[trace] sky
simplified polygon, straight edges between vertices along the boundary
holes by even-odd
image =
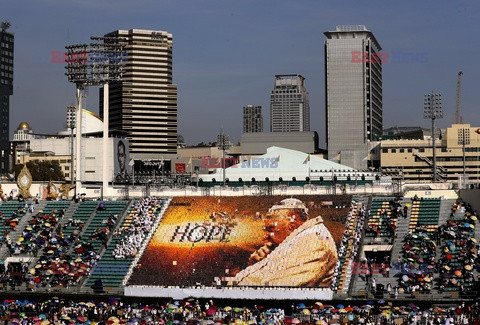
[[[413,62],[388,62],[383,64],[383,98],[384,128],[394,126],[417,126],[430,127],[431,121],[423,119],[423,94],[433,91],[443,93],[444,117],[436,123],[444,129],[455,121],[457,72],[463,70],[461,105],[463,122],[480,127],[479,101],[477,95],[480,76],[479,56],[480,52],[480,1],[466,0],[385,1],[255,0],[135,0],[0,0],[0,21],[9,20],[12,25],[9,31],[15,34],[14,65],[14,93],[11,97],[10,116],[10,130],[12,134],[20,122],[27,121],[36,133],[54,133],[64,129],[66,122],[66,107],[75,103],[75,86],[67,81],[63,63],[52,63],[52,51],[64,51],[66,45],[90,42],[90,36],[101,35],[119,29],[142,29],[163,30],[173,34],[173,79],[178,88],[178,114],[179,132],[189,145],[215,140],[222,127],[234,143],[239,142],[242,131],[242,107],[248,104],[262,105],[265,131],[269,130],[270,95],[276,74],[302,74],[306,79],[306,86],[310,96],[311,130],[319,133],[321,146],[324,147],[325,134],[324,53],[325,31],[334,30],[336,25],[364,24],[372,31],[382,47],[382,51],[393,55],[408,54],[422,56],[421,60]],[[98,88],[92,86],[88,91],[87,108],[98,114]]]

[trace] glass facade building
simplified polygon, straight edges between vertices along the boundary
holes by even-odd
[[[152,30],[130,29],[132,30],[117,30],[104,36],[118,38],[118,42],[124,42],[124,51],[127,55],[127,60],[124,66],[122,81],[110,84],[109,91],[109,129],[114,130],[121,130],[127,132],[130,148],[130,154],[135,159],[159,159],[165,154],[177,154],[177,85],[172,83],[172,34],[162,31]],[[100,114],[103,114],[103,88],[101,88],[99,98]]]
[[[289,132],[310,131],[310,118],[309,95],[305,86],[305,78],[300,75],[275,75],[275,81],[274,88],[271,94],[271,98],[270,111],[271,115],[270,132]]]
[[[10,169],[9,162],[10,145],[9,144],[9,127],[10,105],[10,97],[13,93],[13,72],[14,50],[14,35],[2,29],[0,32],[0,175],[8,173]]]
[[[381,47],[372,33],[364,25],[349,25],[347,26],[337,26],[335,31],[329,31],[324,33],[327,38],[324,48],[325,52],[325,86],[326,108],[326,139],[329,159],[354,168],[362,170],[368,168],[369,154],[369,142],[377,140],[382,134],[383,125],[382,92],[382,60]]]
[[[243,133],[263,132],[263,125],[262,106],[247,105],[243,107]]]

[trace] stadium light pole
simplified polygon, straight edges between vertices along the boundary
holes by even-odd
[[[231,147],[231,143],[228,135],[224,133],[223,128],[222,128],[219,135],[217,137],[217,146],[219,150],[222,150],[222,159],[223,179],[223,186],[227,185],[226,184],[226,179],[225,158],[225,152]]]
[[[424,99],[424,119],[431,119],[432,123],[432,140],[433,162],[433,172],[432,179],[435,184],[437,176],[436,178],[437,173],[436,168],[436,150],[435,121],[436,119],[443,118],[442,97],[441,93],[434,93],[433,91],[429,94],[425,94]]]
[[[120,81],[122,77],[122,69],[125,57],[123,57],[124,39],[119,37],[103,37],[91,36],[93,42],[89,44],[81,44],[69,45],[65,47],[67,51],[66,55],[68,56],[65,74],[70,82],[76,83],[76,144],[75,195],[80,191],[82,185],[81,174],[82,168],[81,164],[82,150],[82,100],[85,96],[87,87],[100,85],[104,86],[103,116],[104,120],[102,150],[103,148],[102,185],[102,191],[104,196],[108,188],[107,164],[109,111],[108,92],[108,83],[112,81]]]
[[[460,130],[462,131],[458,133],[458,142],[459,146],[461,143],[462,147],[463,167],[462,188],[466,188],[466,164],[465,149],[465,145],[469,145],[470,143],[470,129],[468,128],[463,128]]]
[[[69,106],[68,108],[67,106],[68,119],[68,123],[67,128],[71,129],[70,130],[70,173],[69,171],[71,185],[73,186],[74,182],[75,182],[74,171],[74,139],[75,119],[73,119],[73,115],[76,114],[76,107],[74,106]],[[74,197],[76,196],[75,194]]]
[[[476,142],[477,160],[477,188],[480,188],[479,176],[480,170],[479,171],[480,162],[479,147],[479,143],[478,136]],[[477,128],[478,129],[474,132],[478,134],[476,135],[480,135],[480,128]]]

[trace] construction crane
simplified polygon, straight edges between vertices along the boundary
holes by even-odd
[[[458,71],[457,82],[457,86],[456,105],[456,118],[455,123],[457,124],[461,124],[462,122],[462,118],[460,112],[460,106],[461,88],[461,82],[463,73],[461,70],[459,73]]]

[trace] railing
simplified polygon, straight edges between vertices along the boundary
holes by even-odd
[[[446,180],[448,176],[447,173],[447,169],[442,166],[439,166],[437,163],[436,168],[439,172],[440,170],[440,173],[436,173],[436,180],[439,181],[444,181]],[[433,163],[427,158],[418,154],[419,153],[415,153],[414,156],[425,162],[428,166],[433,167]]]

